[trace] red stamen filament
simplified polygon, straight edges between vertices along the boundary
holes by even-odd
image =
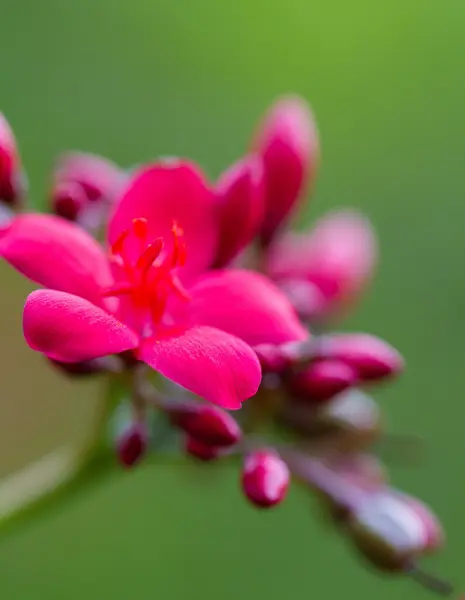
[[[172,250],[163,252],[164,248],[164,242],[163,238],[157,238],[150,243],[147,242],[148,234],[148,225],[146,219],[141,218],[133,220],[131,229],[123,232],[111,246],[110,259],[122,269],[126,280],[119,282],[104,292],[104,297],[121,296],[131,296],[133,302],[140,308],[147,308],[154,323],[159,323],[165,311],[168,299],[170,293],[174,293],[183,300],[191,299],[174,270],[185,265],[187,255],[183,231],[175,222],[171,230],[173,239]],[[132,238],[139,240],[140,253],[135,261],[131,261],[128,257],[127,241]]]

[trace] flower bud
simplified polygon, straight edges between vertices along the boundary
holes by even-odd
[[[265,213],[261,231],[262,244],[268,245],[277,231],[296,206],[298,200],[304,196],[307,187],[313,184],[319,159],[319,141],[316,126],[312,112],[304,100],[298,97],[286,97],[277,101],[265,116],[258,129],[252,148],[256,152],[262,157],[265,171]]]
[[[320,444],[321,448],[328,447],[332,452],[345,453],[363,452],[377,441],[381,434],[381,413],[379,407],[373,399],[356,389],[352,389],[339,394],[327,402],[320,404],[311,404],[299,401],[287,403],[281,410],[279,417],[280,423],[297,434]]]
[[[194,458],[203,462],[209,462],[219,458],[221,454],[221,450],[217,447],[205,443],[191,436],[187,436],[185,442],[185,450],[187,454]]]
[[[256,353],[261,365],[264,374],[271,373],[280,373],[288,367],[290,362],[287,356],[283,354],[281,346],[270,344],[260,344],[253,348]]]
[[[444,545],[444,533],[441,524],[436,516],[426,504],[416,498],[402,493],[397,494],[409,507],[413,509],[415,513],[421,521],[425,530],[425,538],[424,553],[430,553],[440,548]]]
[[[356,546],[361,552],[374,566],[387,571],[403,571],[415,558],[424,553],[428,545],[428,528],[414,507],[394,494],[387,491],[370,496],[356,509],[351,514],[348,521],[348,532]]]
[[[219,226],[218,247],[214,266],[218,268],[226,265],[234,258],[251,242],[257,233],[263,219],[264,207],[264,199],[263,166],[260,159],[254,156],[249,156],[230,167],[220,178],[216,186],[216,197],[218,213]]]
[[[180,428],[196,440],[208,446],[225,447],[236,444],[241,439],[241,430],[234,417],[223,410],[215,406],[196,404],[178,404],[168,408],[168,413],[171,420],[172,424]]]
[[[121,465],[127,468],[134,467],[143,458],[147,451],[149,443],[149,432],[146,424],[142,422],[134,422],[129,425],[117,439],[117,453],[118,459]]]
[[[356,384],[358,378],[357,373],[350,365],[338,360],[317,360],[311,364],[302,371],[294,373],[287,379],[286,384],[287,389],[295,396],[299,397],[303,400],[310,402],[324,402]]]
[[[245,459],[242,474],[242,488],[244,493],[251,503],[260,508],[269,508],[283,501],[286,495],[290,482],[290,473],[287,465],[274,450],[263,449],[249,454]]]
[[[55,187],[52,191],[52,196],[51,200],[53,213],[70,221],[77,221],[86,205],[87,199],[83,188],[74,182],[62,182]]]
[[[14,134],[8,122],[2,113],[0,113],[0,201],[1,201],[11,206],[15,206],[21,203],[24,192],[25,184],[24,178],[17,146]]]
[[[315,421],[315,426],[328,435],[332,435],[334,446],[338,448],[340,452],[349,452],[362,451],[369,447],[379,438],[381,431],[381,411],[376,402],[369,396],[356,389],[351,389],[338,395],[319,409]]]
[[[95,202],[103,199],[110,200],[118,193],[122,184],[124,184],[125,177],[122,171],[112,162],[100,156],[91,154],[76,152],[71,152],[62,156],[59,160],[54,173],[54,187],[66,183],[73,183],[81,187],[87,200],[91,202]]]
[[[372,335],[359,333],[361,334],[338,334],[325,336],[319,339],[316,345],[316,357],[334,359],[344,362],[356,371],[360,379],[366,381],[383,379],[390,376],[398,375],[404,369],[404,361],[400,354],[391,346],[382,340]]]
[[[289,233],[272,245],[267,256],[267,272],[289,296],[299,314],[305,319],[321,319],[353,302],[359,298],[372,276],[377,260],[378,251],[375,237],[370,222],[363,216],[353,211],[340,211],[324,216],[311,230],[301,233]]]

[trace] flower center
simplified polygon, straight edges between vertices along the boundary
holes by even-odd
[[[169,296],[173,294],[183,300],[189,300],[190,296],[182,284],[176,271],[186,263],[186,246],[184,240],[184,231],[174,222],[171,230],[172,244],[167,248],[166,240],[161,237],[149,240],[147,219],[137,218],[132,221],[131,227],[123,232],[110,248],[109,258],[115,268],[117,276],[117,283],[103,293],[105,297],[124,297],[129,298],[134,309],[141,311],[148,311],[153,324],[159,324],[164,314]]]

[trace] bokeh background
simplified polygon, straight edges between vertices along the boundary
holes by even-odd
[[[294,91],[308,98],[316,112],[322,136],[323,161],[317,191],[303,217],[307,222],[331,208],[349,205],[363,208],[373,221],[380,237],[382,259],[375,285],[346,328],[371,330],[401,349],[409,366],[402,380],[377,395],[394,430],[418,432],[429,441],[429,450],[420,467],[398,466],[392,471],[395,483],[428,500],[443,519],[450,538],[446,551],[430,565],[457,584],[457,595],[465,590],[465,396],[464,391],[465,277],[465,3],[460,0],[350,0],[219,0],[0,0],[0,107],[15,128],[31,181],[32,197],[38,207],[45,202],[49,173],[56,155],[69,148],[98,152],[128,166],[161,155],[186,155],[197,159],[212,177],[244,152],[251,130],[264,109],[282,92]],[[239,495],[236,472],[226,470],[210,480],[161,461],[127,474],[115,469],[86,489],[0,539],[0,597],[6,600],[60,600],[150,598],[208,600],[308,598],[419,599],[429,594],[408,582],[385,580],[365,570],[336,535],[319,523],[310,500],[295,490],[281,508],[265,514],[252,510]],[[61,444],[80,444],[95,417],[99,384],[69,384],[24,346],[20,327],[22,302],[30,286],[0,264],[0,478]]]

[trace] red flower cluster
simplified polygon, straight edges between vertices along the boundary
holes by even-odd
[[[51,215],[20,211],[24,193],[22,169],[14,137],[5,119],[0,119],[0,200],[19,211],[0,228],[0,256],[18,271],[42,287],[28,296],[24,310],[24,336],[31,349],[42,353],[54,366],[73,376],[100,373],[110,377],[125,373],[133,418],[116,439],[116,454],[124,467],[133,467],[149,452],[154,435],[149,422],[152,410],[164,416],[171,429],[181,434],[184,453],[204,462],[241,457],[241,488],[255,507],[268,508],[283,502],[293,475],[319,498],[325,511],[363,557],[383,571],[409,574],[430,587],[446,591],[436,580],[419,571],[415,560],[441,546],[443,532],[426,505],[390,487],[385,470],[375,454],[375,445],[383,436],[380,410],[365,388],[401,374],[403,359],[391,345],[366,333],[323,333],[327,324],[348,309],[362,295],[377,262],[377,241],[367,218],[349,209],[327,215],[310,230],[298,233],[284,229],[314,185],[319,161],[318,133],[311,111],[303,100],[291,97],[278,101],[261,122],[245,157],[224,172],[216,182],[209,182],[198,166],[184,159],[164,160],[127,172],[105,159],[91,154],[71,153],[60,159],[54,172],[50,197]],[[269,432],[265,439],[256,439],[257,430]],[[285,433],[285,444],[273,432]]]

